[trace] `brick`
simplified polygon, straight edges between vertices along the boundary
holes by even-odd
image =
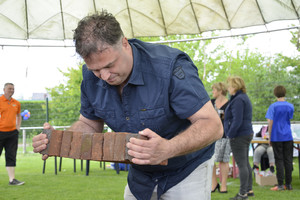
[[[42,155],[48,154],[49,148],[49,144],[51,140],[51,138],[52,130],[50,129],[43,129],[42,133],[47,135],[48,143],[46,149],[45,149],[41,151],[40,150],[40,154],[44,154]]]
[[[114,153],[113,160],[117,162],[124,162],[125,160],[126,143],[126,135],[127,137],[128,133],[121,132],[117,132],[115,136],[114,149]]]
[[[113,156],[114,158],[114,145],[116,133],[114,132],[108,132],[104,133],[103,152],[103,161],[114,161]]]
[[[147,137],[137,134],[122,132],[93,133],[87,133],[67,131],[63,131],[53,130],[47,129],[42,132],[47,135],[49,142],[46,149],[39,153],[46,154],[50,156],[58,156],[77,159],[87,160],[104,161],[111,162],[132,163],[132,157],[128,153],[128,148],[125,146],[132,136],[139,139],[147,140]],[[161,161],[160,165],[167,165],[169,160],[166,160],[162,162]]]
[[[73,136],[73,132],[69,131],[64,131],[62,141],[61,149],[60,153],[60,157],[64,157],[68,158],[69,157],[69,153],[71,148],[71,144]]]
[[[58,130],[52,130],[51,137],[49,145],[48,155],[51,156],[60,156],[60,151],[62,142],[63,132],[64,131]]]
[[[84,160],[90,160],[92,155],[92,144],[93,134],[95,133],[83,133],[82,137],[81,146],[81,159]]]
[[[147,140],[147,137],[143,136],[139,134],[130,133],[126,135],[126,140],[125,145],[128,143],[131,137],[134,137],[138,139]],[[134,158],[128,154],[128,149],[126,146],[125,151],[125,157],[124,161],[125,160],[132,162],[132,158]]]
[[[102,133],[94,133],[92,141],[92,155],[91,160],[100,161],[102,161],[103,157],[103,148],[104,134]]]
[[[80,159],[81,155],[81,144],[82,136],[82,132],[73,132],[73,136],[72,140],[71,147],[69,155],[69,158],[78,159]]]

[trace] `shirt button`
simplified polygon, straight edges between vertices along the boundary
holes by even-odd
[[[128,117],[126,117],[127,122],[130,118]]]

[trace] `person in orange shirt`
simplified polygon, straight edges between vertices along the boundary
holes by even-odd
[[[9,179],[9,185],[22,185],[26,182],[19,181],[15,178],[16,156],[17,155],[18,141],[19,130],[21,125],[21,104],[11,96],[14,94],[14,85],[11,83],[6,83],[4,86],[4,94],[0,98],[0,156],[1,156],[3,148],[5,149],[6,168],[8,173]]]

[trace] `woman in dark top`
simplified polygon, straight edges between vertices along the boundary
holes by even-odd
[[[230,153],[231,151],[229,139],[224,134],[222,138],[218,140],[217,141],[215,145],[215,162],[219,162],[220,174],[222,178],[221,181],[221,188],[220,185],[217,181],[216,170],[216,165],[215,163],[213,168],[212,183],[212,188],[211,192],[215,192],[218,188],[219,193],[227,193],[227,180],[229,169]],[[225,110],[228,104],[228,100],[226,96],[227,92],[227,88],[225,84],[220,82],[213,84],[212,88],[213,98],[211,101],[215,109],[219,115],[223,124]]]
[[[227,80],[229,94],[231,95],[230,101],[225,111],[224,128],[225,133],[228,138],[230,138],[230,143],[233,155],[239,169],[240,185],[240,192],[234,197],[230,199],[233,200],[248,199],[248,196],[254,196],[252,189],[252,169],[249,162],[249,149],[250,143],[253,137],[252,120],[252,106],[249,98],[246,93],[246,89],[245,84],[242,78],[236,76],[234,77],[229,77]]]

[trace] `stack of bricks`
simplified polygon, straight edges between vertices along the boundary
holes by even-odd
[[[137,134],[122,132],[93,133],[87,133],[67,131],[53,130],[44,130],[43,133],[47,134],[49,142],[46,149],[40,153],[44,154],[48,154],[50,156],[54,156],[70,158],[86,160],[90,160],[112,162],[131,163],[132,156],[131,158],[127,152],[126,144],[131,137],[142,139],[146,140],[146,137]]]

